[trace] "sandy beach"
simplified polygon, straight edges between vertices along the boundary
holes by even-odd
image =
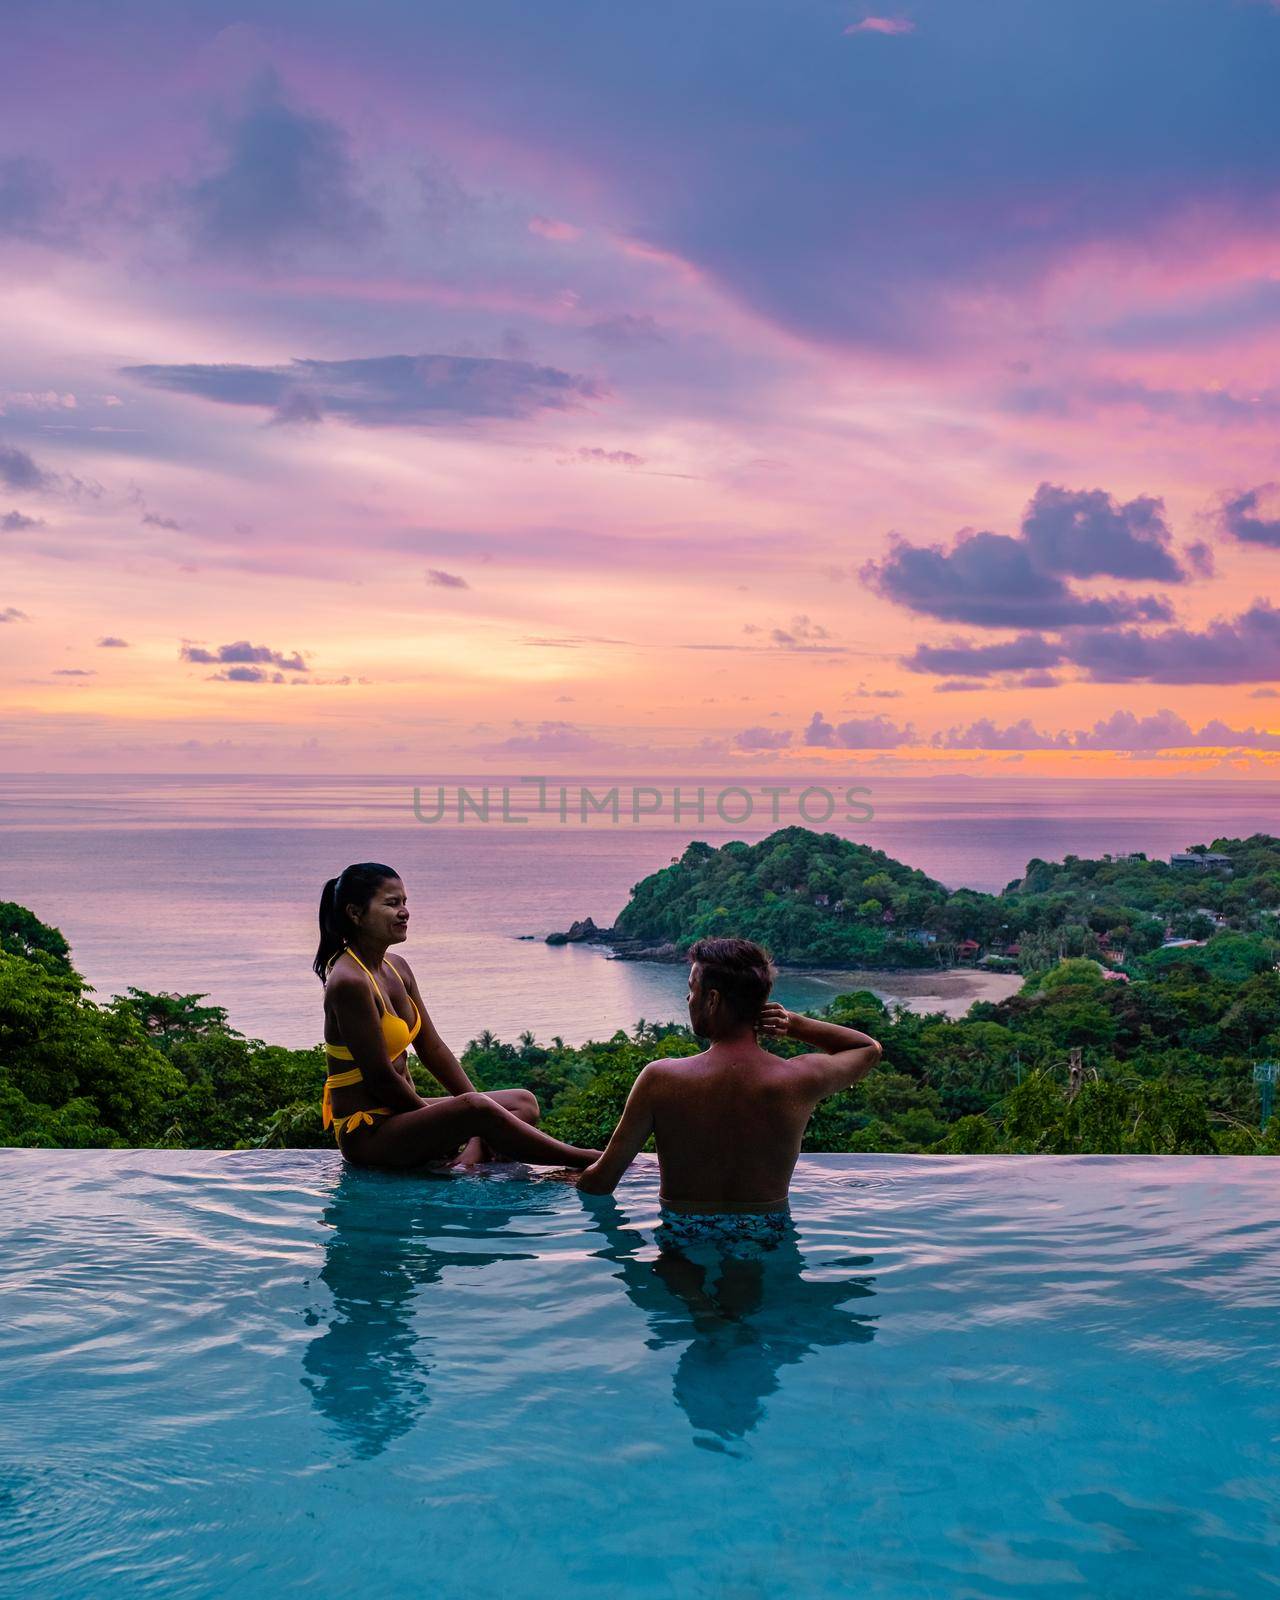
[[[999,1002],[1017,992],[1024,981],[1022,974],[990,972],[967,968],[928,970],[877,971],[824,969],[812,971],[809,975],[835,985],[840,993],[868,989],[888,1004],[899,1003],[914,1011],[941,1012],[952,1018],[962,1017],[974,1002],[980,1000]]]

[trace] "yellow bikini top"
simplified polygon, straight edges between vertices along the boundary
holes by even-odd
[[[415,1015],[415,1020],[412,1028],[389,1006],[372,973],[359,958],[355,951],[348,946],[345,950],[369,976],[383,1008],[380,1019],[383,1035],[392,1062],[406,1050],[421,1028],[421,1016],[415,1003],[410,995]],[[353,1054],[347,1046],[331,1044],[326,1041],[323,1048],[328,1056],[342,1060],[354,1060]],[[343,1078],[353,1082],[360,1080],[343,1073]]]

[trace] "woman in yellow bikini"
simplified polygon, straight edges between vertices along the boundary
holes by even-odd
[[[583,1168],[600,1153],[570,1146],[539,1131],[537,1098],[522,1088],[480,1093],[432,1025],[408,962],[388,954],[389,948],[406,940],[409,916],[405,886],[394,870],[379,863],[353,864],[324,886],[319,910],[320,940],[313,968],[325,986],[324,1048],[329,1061],[323,1101],[324,1127],[332,1125],[343,1156],[355,1165],[397,1169],[442,1162],[467,1166],[492,1154],[538,1163]],[[414,1086],[406,1053],[411,1042],[422,1064],[448,1093],[445,1098],[425,1099]]]

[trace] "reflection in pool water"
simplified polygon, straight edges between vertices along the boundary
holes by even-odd
[[[377,1175],[344,1169],[321,1219],[329,1230],[319,1280],[329,1289],[333,1303],[326,1329],[309,1344],[303,1359],[305,1382],[318,1407],[363,1458],[376,1455],[392,1440],[412,1428],[421,1408],[430,1403],[431,1341],[423,1291],[435,1285],[444,1289],[437,1314],[447,1316],[448,1273],[489,1267],[505,1259],[535,1259],[530,1252],[442,1249],[435,1234],[442,1221],[435,1192],[443,1179],[391,1180],[398,1195],[394,1215],[388,1216],[385,1181]],[[468,1239],[501,1241],[515,1209],[490,1207],[482,1211],[444,1213],[446,1218],[466,1226]],[[321,1318],[309,1307],[304,1318],[313,1325]],[[426,1311],[427,1330],[418,1325]]]
[[[595,1254],[614,1263],[631,1302],[645,1312],[651,1331],[648,1348],[683,1347],[673,1378],[673,1396],[696,1430],[695,1443],[714,1449],[743,1438],[761,1421],[764,1400],[778,1389],[780,1368],[796,1363],[818,1348],[870,1341],[875,1334],[871,1316],[843,1310],[845,1303],[872,1295],[871,1279],[861,1274],[832,1282],[812,1282],[803,1275],[805,1265],[793,1223],[778,1246],[755,1259],[736,1259],[709,1249],[689,1255],[668,1251],[653,1260],[645,1238],[610,1196],[587,1201],[588,1213],[606,1242]],[[858,1274],[872,1262],[868,1255],[834,1260],[829,1267]]]
[[[320,1278],[334,1301],[326,1326],[307,1346],[304,1382],[320,1410],[362,1458],[375,1455],[412,1426],[431,1399],[432,1321],[447,1316],[452,1274],[535,1257],[536,1252],[512,1250],[506,1228],[528,1205],[528,1175],[520,1169],[502,1184],[488,1173],[463,1181],[484,1195],[510,1193],[509,1203],[440,1208],[443,1191],[431,1180],[402,1192],[389,1228],[386,1193],[376,1176],[345,1171],[322,1218],[329,1232]],[[780,1369],[823,1347],[873,1338],[873,1318],[843,1310],[846,1303],[872,1295],[868,1256],[843,1258],[828,1265],[851,1275],[831,1282],[809,1282],[793,1224],[779,1246],[756,1260],[657,1252],[612,1197],[582,1198],[585,1224],[603,1237],[593,1255],[613,1263],[629,1299],[649,1320],[648,1349],[681,1348],[672,1383],[672,1395],[696,1431],[695,1443],[713,1449],[743,1438],[761,1421],[764,1400],[778,1389]],[[444,1221],[466,1232],[467,1249],[443,1248],[438,1231]],[[310,1325],[321,1320],[310,1307],[304,1315]]]
[[[0,1151],[0,1387],[0,1591],[7,1600],[347,1600],[347,1596],[535,1597],[583,1586],[628,1600],[867,1596],[874,1600],[1078,1600],[1082,1594],[1142,1600],[1246,1600],[1274,1591],[1280,1548],[1274,1505],[1280,1423],[1275,1348],[1280,1217],[1272,1159],[804,1157],[793,1193],[794,1235],[756,1262],[659,1258],[655,1170],[643,1162],[609,1201],[512,1169],[444,1181],[347,1171],[332,1152]]]

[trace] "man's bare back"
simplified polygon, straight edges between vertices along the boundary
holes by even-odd
[[[820,1100],[859,1081],[881,1056],[880,1044],[862,1032],[794,1014],[770,1002],[748,1022],[731,1015],[695,960],[690,973],[689,1006],[694,1031],[713,1040],[707,1050],[693,1057],[662,1059],[647,1065],[635,1082],[623,1114],[602,1156],[582,1173],[577,1186],[589,1193],[610,1193],[650,1135],[654,1134],[660,1167],[662,1202],[671,1208],[702,1212],[775,1209],[783,1207],[808,1120]],[[789,1037],[813,1046],[815,1053],[783,1060],[759,1046],[757,1030],[767,1036]]]

